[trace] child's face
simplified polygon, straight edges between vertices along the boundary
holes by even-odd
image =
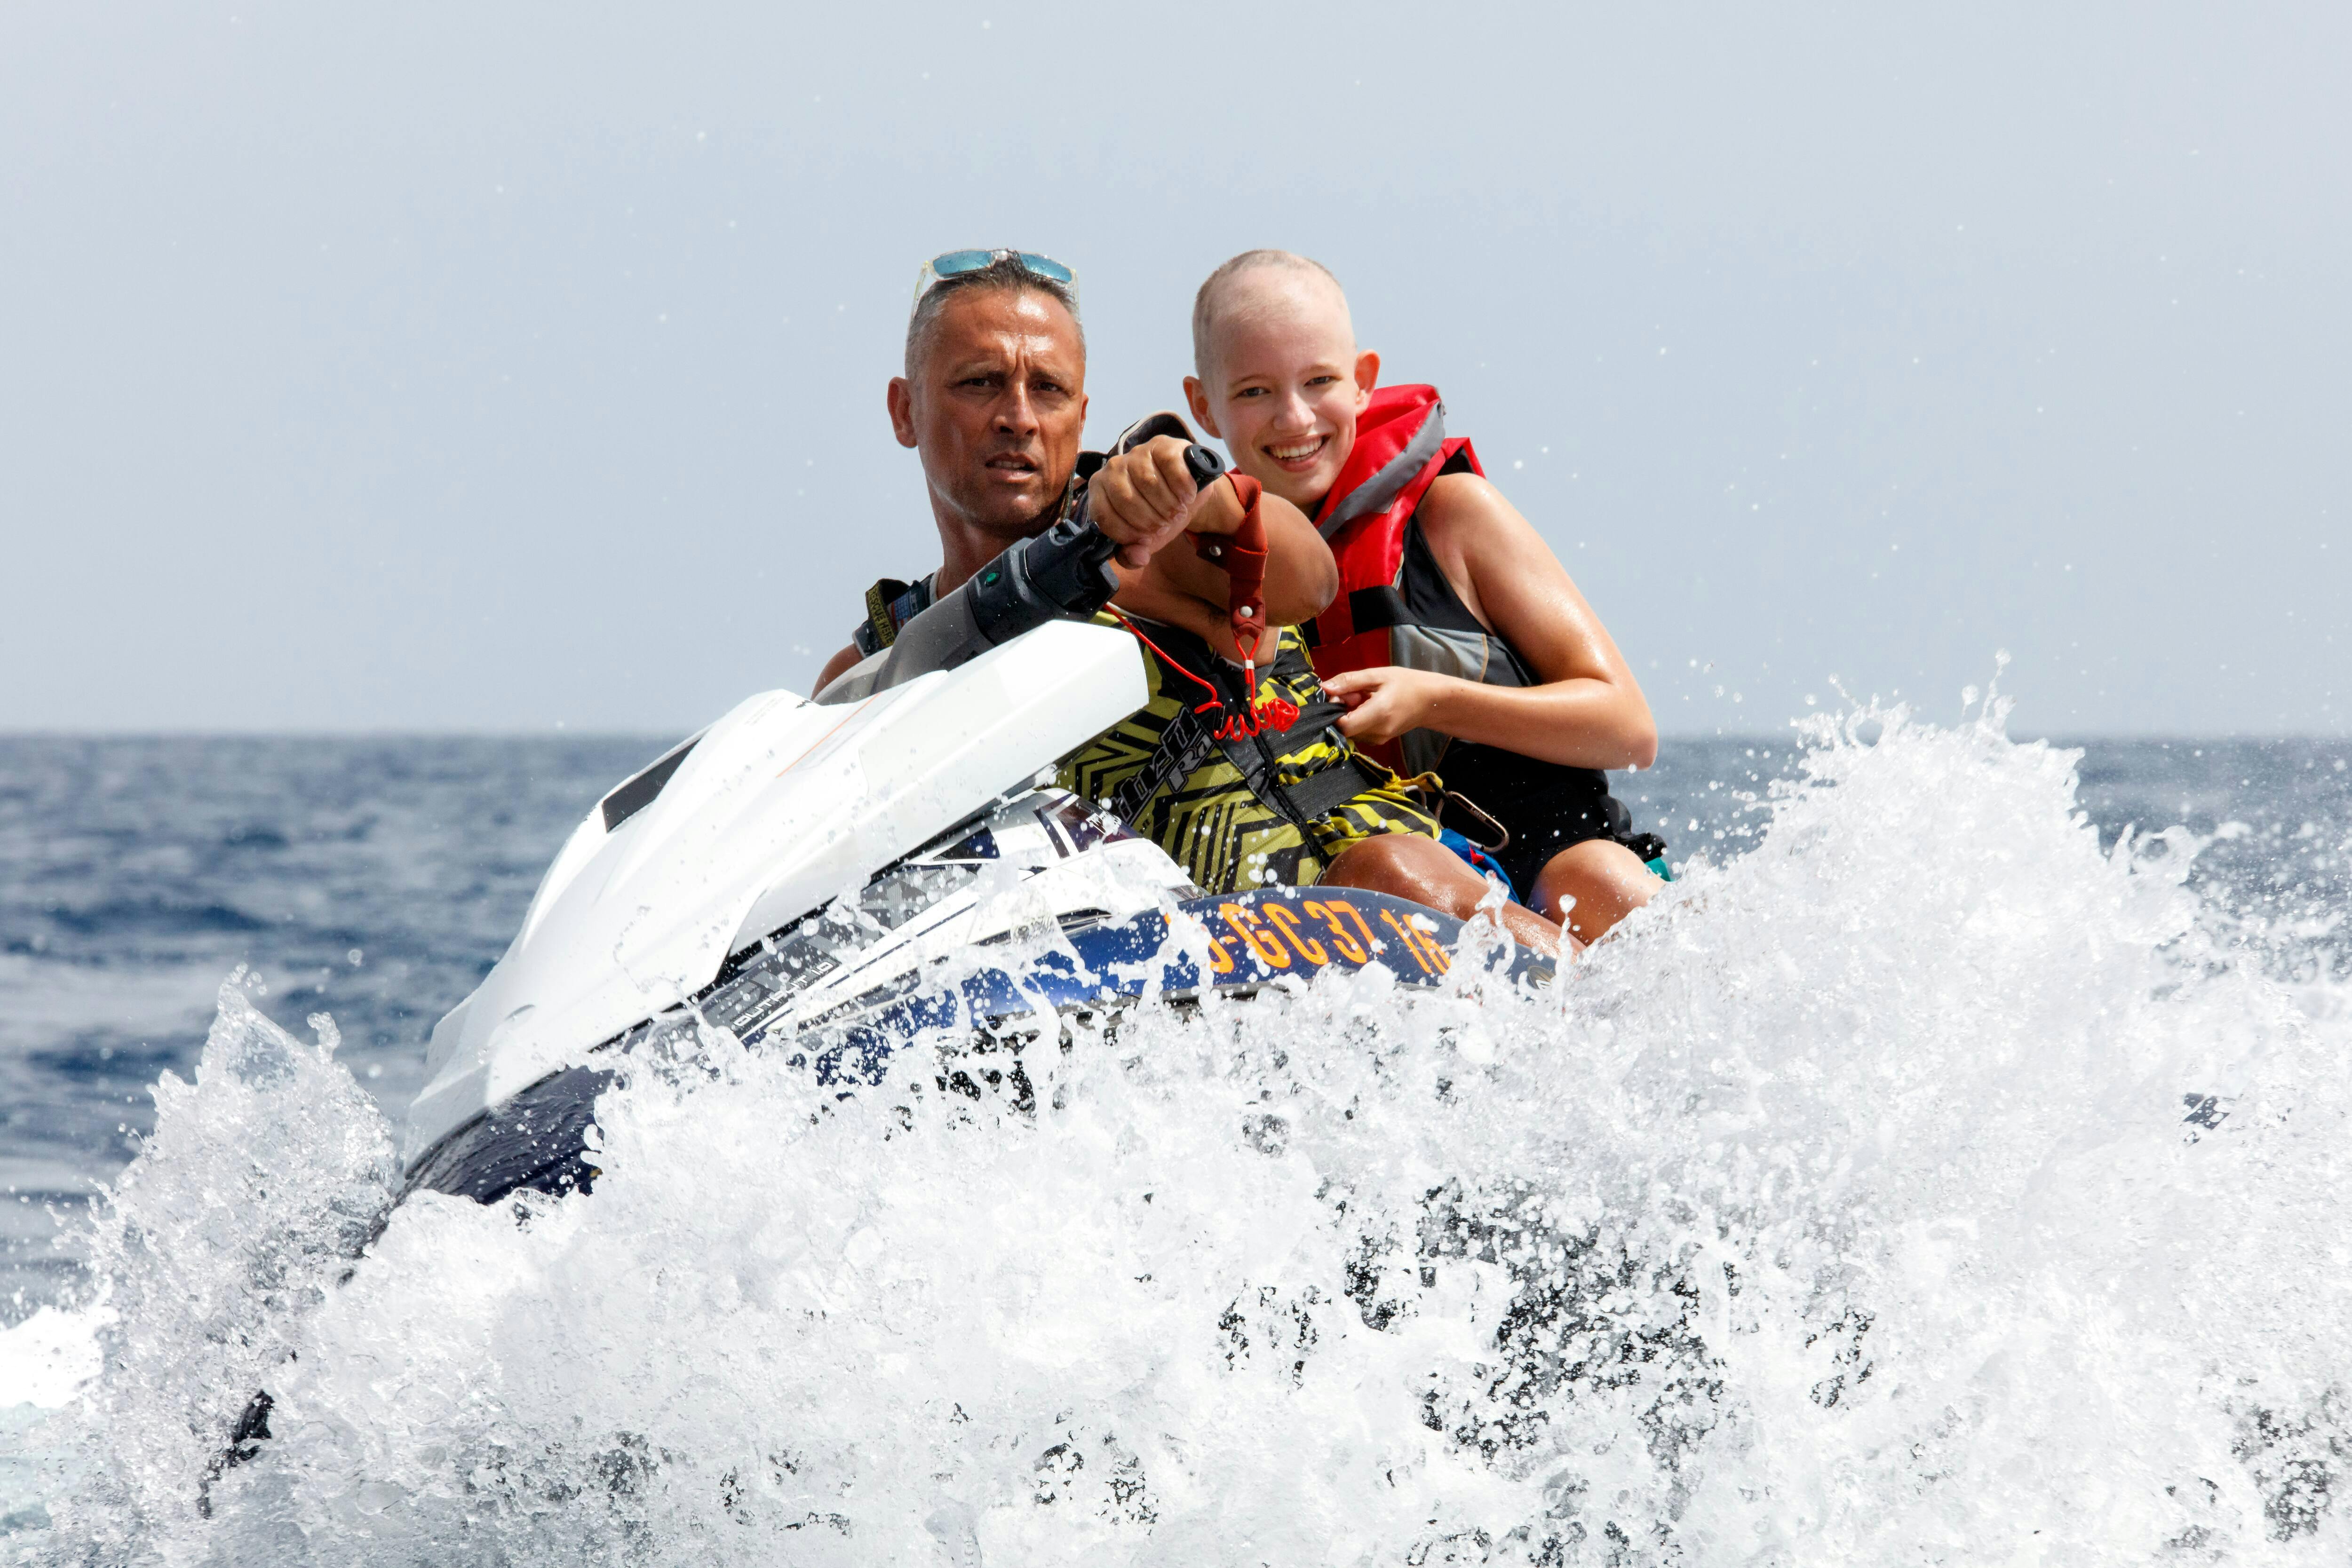
[[[1343,298],[1320,280],[1268,269],[1239,278],[1213,345],[1216,360],[1207,367],[1215,384],[1187,377],[1186,391],[1195,417],[1211,434],[1224,438],[1238,468],[1310,515],[1329,490],[1353,445],[1358,415],[1366,407],[1377,378],[1378,356],[1358,352]]]

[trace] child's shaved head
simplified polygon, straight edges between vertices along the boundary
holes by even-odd
[[[1312,516],[1352,449],[1356,420],[1368,405],[1378,379],[1379,355],[1359,349],[1346,297],[1336,278],[1320,264],[1289,251],[1264,248],[1238,255],[1216,269],[1198,290],[1193,318],[1196,374],[1184,379],[1188,405],[1204,431],[1226,442],[1237,467]]]
[[[1213,272],[1197,291],[1192,320],[1196,376],[1213,382],[1212,366],[1223,331],[1234,322],[1282,308],[1302,292],[1325,295],[1335,304],[1352,347],[1353,333],[1344,292],[1335,276],[1317,261],[1282,249],[1255,249],[1234,256]]]

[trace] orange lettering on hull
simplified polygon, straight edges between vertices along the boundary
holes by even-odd
[[[1245,906],[1235,903],[1227,903],[1220,905],[1220,914],[1235,935],[1246,944],[1253,954],[1270,968],[1287,969],[1291,965],[1291,955],[1277,937],[1261,927],[1255,914]]]
[[[1393,930],[1425,973],[1443,974],[1450,967],[1450,957],[1430,935],[1418,929],[1410,917],[1400,918],[1393,911],[1382,910],[1381,919]]]
[[[1260,912],[1297,953],[1309,964],[1319,967],[1328,964],[1329,956],[1323,946],[1298,928],[1298,917],[1286,904],[1266,904],[1260,906]]]
[[[1339,900],[1308,901],[1302,905],[1303,914],[1320,920],[1328,926],[1331,945],[1343,959],[1352,964],[1360,965],[1370,962],[1371,955],[1368,946],[1360,943],[1347,930],[1339,912],[1349,907]]]

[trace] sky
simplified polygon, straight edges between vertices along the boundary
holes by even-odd
[[[1898,695],[1946,723],[2005,653],[2016,735],[2344,734],[2352,700],[2352,11],[2339,5],[1594,6],[801,7],[736,5],[16,4],[0,9],[0,730],[692,730],[756,689],[803,689],[858,617],[864,585],[938,563],[919,470],[883,413],[918,267],[940,250],[1004,244],[1054,254],[1081,275],[1095,440],[1181,396],[1192,289],[1227,255],[1280,245],[1331,267],[1389,380],[1434,382],[1498,485],[1549,539],[1623,648],[1667,733],[1772,732],[1817,704]]]

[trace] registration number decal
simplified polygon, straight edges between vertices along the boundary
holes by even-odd
[[[1334,894],[1292,897],[1258,894],[1222,901],[1211,912],[1204,900],[1192,907],[1203,918],[1209,938],[1211,973],[1221,979],[1234,976],[1245,957],[1254,967],[1275,972],[1306,973],[1335,965],[1351,970],[1377,964],[1401,968],[1387,954],[1399,950],[1422,977],[1442,977],[1451,967],[1451,956],[1437,939],[1435,923],[1427,917],[1386,907],[1387,900],[1358,900]]]

